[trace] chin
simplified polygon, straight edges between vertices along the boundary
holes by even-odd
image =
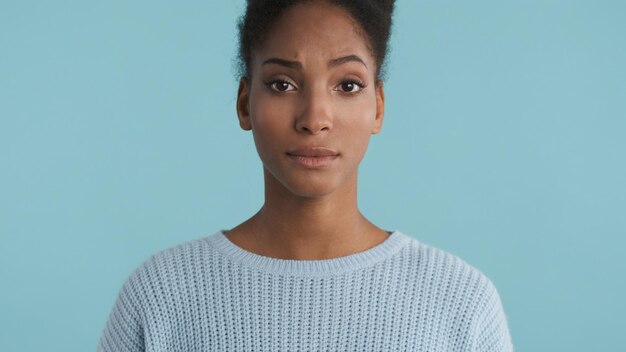
[[[299,197],[308,198],[318,198],[330,195],[340,190],[345,187],[350,187],[351,177],[348,176],[336,170],[317,171],[313,170],[299,170],[291,168],[270,167],[264,165],[265,188],[273,192],[281,193],[286,192]]]
[[[330,177],[322,174],[316,175],[312,174],[290,175],[276,175],[267,169],[265,169],[266,187],[269,187],[275,191],[281,193],[281,189],[299,197],[312,198],[316,198],[326,196],[336,191],[339,187],[341,182],[335,177]]]

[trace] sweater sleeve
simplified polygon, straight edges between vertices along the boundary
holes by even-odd
[[[504,312],[501,300],[496,288],[490,280],[486,278],[485,283],[485,288],[482,295],[480,295],[478,308],[473,325],[473,338],[471,351],[476,352],[512,352],[513,348],[510,333],[506,316]]]
[[[143,314],[141,304],[141,290],[136,271],[127,278],[119,292],[117,298],[111,311],[99,341],[97,352],[112,352],[117,351],[134,352],[145,351],[144,342],[144,333]]]

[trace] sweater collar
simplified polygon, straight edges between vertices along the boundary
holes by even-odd
[[[364,251],[345,256],[328,259],[316,260],[302,260],[282,259],[264,256],[245,250],[232,242],[224,235],[228,230],[223,229],[208,237],[210,242],[223,256],[231,260],[249,268],[281,275],[304,276],[324,276],[335,275],[373,265],[391,256],[400,250],[412,238],[396,230],[388,231],[389,237],[379,244]]]

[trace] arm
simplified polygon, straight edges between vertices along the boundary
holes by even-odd
[[[513,347],[508,324],[499,295],[495,287],[491,281],[487,279],[485,283],[484,289],[478,300],[479,304],[475,318],[472,325],[473,333],[473,339],[470,350],[477,352],[513,352]]]
[[[112,352],[116,351],[135,352],[141,352],[145,351],[144,342],[144,331],[143,316],[141,306],[140,285],[135,271],[125,282],[119,292],[118,296],[110,314],[100,339],[97,350],[99,352]]]

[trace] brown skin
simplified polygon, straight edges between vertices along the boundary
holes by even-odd
[[[324,2],[314,1],[297,5],[287,10],[267,32],[263,43],[253,50],[250,79],[241,79],[236,108],[241,129],[252,131],[258,153],[264,165],[265,201],[261,209],[249,219],[227,232],[226,237],[236,245],[250,252],[273,258],[304,260],[318,260],[342,257],[372,248],[387,239],[387,233],[367,220],[360,212],[357,205],[357,183],[358,167],[365,153],[371,136],[381,131],[384,108],[384,96],[382,83],[376,81],[376,62],[358,25],[344,9]],[[322,146],[336,150],[340,154],[332,164],[323,168],[312,169],[296,164],[285,152],[306,146]],[[272,57],[299,63],[299,67],[289,67],[279,63],[263,63]],[[356,54],[363,62],[352,60],[329,66],[331,60]],[[355,80],[364,84],[364,89],[350,81]]]

